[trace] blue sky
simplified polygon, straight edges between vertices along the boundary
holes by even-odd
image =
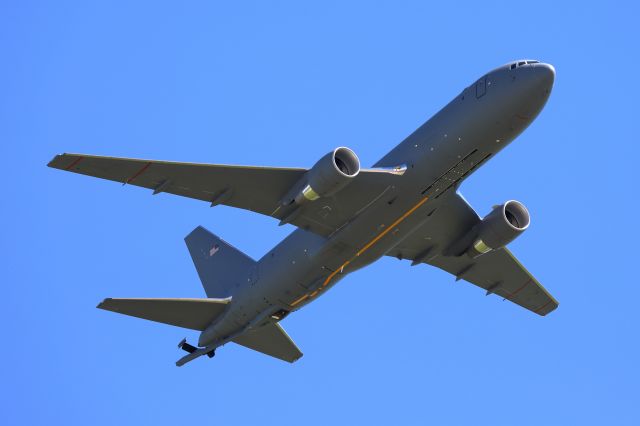
[[[640,366],[637,259],[638,162],[638,7],[632,2],[349,2],[261,2],[227,5],[201,1],[67,2],[4,1],[0,5],[0,139],[5,156],[0,203],[3,227],[0,249],[4,304],[0,312],[4,343],[0,358],[3,424],[175,424],[182,422],[240,425],[261,423],[454,425],[639,424]],[[45,168],[56,153],[67,152],[201,162],[309,167],[334,146],[349,145],[370,166],[484,72],[511,60],[526,57],[551,62],[557,69],[556,85],[545,110],[524,134],[465,182],[460,190],[482,215],[494,204],[514,198],[526,203],[533,215],[531,229],[510,247],[560,302],[560,309],[543,319],[434,269],[387,258],[350,276],[324,296],[282,323],[306,355],[293,366],[232,345],[222,348],[214,360],[200,359],[183,368],[174,367],[179,339],[197,334],[94,309],[103,297],[200,297],[204,295],[182,238],[201,224],[257,259],[294,229],[250,213],[147,191]]]

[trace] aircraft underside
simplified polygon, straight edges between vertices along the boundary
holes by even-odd
[[[281,224],[291,224],[299,228],[257,261],[200,226],[184,238],[208,298],[199,299],[104,299],[99,308],[202,332],[196,346],[181,340],[179,347],[188,353],[176,363],[180,366],[202,355],[213,356],[217,347],[232,342],[292,363],[303,355],[279,324],[284,317],[316,299],[348,274],[386,255],[409,260],[412,265],[427,264],[443,269],[455,277],[473,283],[487,292],[511,301],[539,315],[547,315],[559,304],[505,247],[527,229],[531,218],[524,204],[511,200],[495,206],[490,214],[481,218],[457,191],[461,183],[524,130],[543,108],[554,82],[554,70],[550,65],[528,60],[509,63],[484,75],[369,169],[362,169],[356,153],[342,146],[323,156],[311,169],[234,166],[128,159],[75,154],[59,154],[49,163],[51,167],[151,189],[153,194],[168,193],[248,210],[273,217]]]

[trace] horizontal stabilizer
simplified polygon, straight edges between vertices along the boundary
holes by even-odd
[[[238,344],[265,354],[291,363],[302,357],[302,353],[291,339],[278,323],[270,323],[261,327],[249,331],[231,340]]]
[[[222,299],[152,298],[131,298],[127,299],[119,298],[107,298],[97,306],[98,308],[140,318],[185,328],[202,331],[219,316],[220,316],[231,301],[231,298]]]

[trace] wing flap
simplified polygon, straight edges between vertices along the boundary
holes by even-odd
[[[232,298],[220,299],[188,299],[162,298],[107,298],[96,307],[118,313],[185,328],[202,331],[223,313]]]
[[[302,357],[302,353],[281,326],[277,323],[268,323],[268,324],[249,331],[232,340],[235,343],[265,354],[291,363]]]

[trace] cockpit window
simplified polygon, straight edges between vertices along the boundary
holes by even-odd
[[[512,70],[518,67],[528,64],[535,64],[540,63],[539,61],[535,60],[530,60],[526,61],[523,61],[515,62],[510,65],[510,69]]]

